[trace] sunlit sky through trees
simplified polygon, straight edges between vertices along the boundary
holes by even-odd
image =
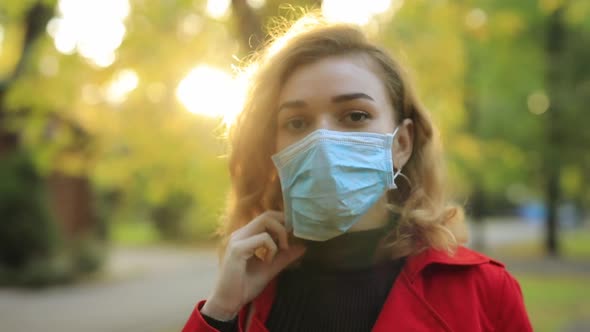
[[[132,9],[128,0],[106,0],[102,1],[86,0],[60,0],[58,6],[58,15],[48,23],[47,31],[53,38],[55,49],[64,54],[77,53],[95,66],[103,68],[112,65],[116,60],[117,50],[123,41],[126,33],[125,21]],[[177,99],[189,112],[207,116],[224,118],[226,122],[231,120],[239,110],[243,98],[245,85],[243,80],[227,69],[215,67],[206,63],[198,63],[183,77],[179,77],[176,92]],[[332,0],[323,0],[322,12],[328,20],[366,25],[376,16],[400,7],[404,1],[380,0],[371,1],[355,0],[346,1]],[[104,90],[105,98],[109,103],[115,104],[123,102],[128,94],[137,87],[141,79],[131,67],[121,71],[113,77],[111,84]],[[211,18],[222,20],[228,16],[231,9],[231,0],[208,0],[206,4],[206,12]],[[249,0],[248,4],[255,9],[265,5],[265,0]],[[3,33],[0,29],[0,40]]]

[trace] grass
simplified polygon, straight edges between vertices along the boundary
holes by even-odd
[[[587,276],[546,276],[531,274],[519,274],[515,276],[520,282],[524,296],[527,309],[535,331],[540,332],[549,332],[562,331],[567,325],[577,321],[590,322],[590,300],[586,297],[590,292],[590,284]]]
[[[535,331],[546,332],[564,331],[571,323],[580,322],[590,324],[590,274],[579,274],[569,271],[548,274],[524,272],[514,274],[521,284],[527,310]],[[566,231],[560,234],[560,257],[575,264],[581,263],[590,265],[590,226],[570,231]],[[543,241],[534,241],[505,246],[494,251],[491,255],[499,257],[509,257],[513,264],[518,264],[518,261],[536,260],[542,262],[545,254]]]
[[[114,244],[126,246],[145,246],[155,244],[159,242],[160,238],[158,233],[151,223],[143,222],[117,222],[112,224],[111,233],[111,237]]]
[[[218,239],[213,236],[213,232],[209,230],[200,231],[190,240],[166,241],[162,239],[153,224],[146,222],[137,221],[135,222],[114,222],[111,227],[111,232],[110,234],[112,242],[115,246],[132,247],[168,246],[190,248],[194,249],[199,248],[208,249],[217,248],[218,244]]]
[[[590,260],[590,227],[585,228],[570,234],[567,234],[563,242],[564,251],[566,255],[575,258]]]

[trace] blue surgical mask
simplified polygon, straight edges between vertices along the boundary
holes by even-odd
[[[347,232],[384,194],[387,190],[396,188],[394,180],[400,172],[394,173],[392,153],[392,145],[397,129],[391,134],[384,134],[364,132],[344,132],[321,129],[313,132],[298,142],[273,155],[272,159],[278,171],[281,184],[287,225],[291,226],[296,237],[316,241],[325,241]]]

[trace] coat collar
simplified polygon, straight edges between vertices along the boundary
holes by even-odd
[[[377,320],[372,332],[385,332],[390,331],[392,326],[401,331],[435,331],[454,332],[445,319],[433,307],[415,282],[426,268],[431,265],[474,266],[491,262],[503,265],[483,255],[463,247],[458,247],[454,254],[450,256],[447,252],[431,249],[427,249],[415,255],[408,257],[403,270],[396,280]]]
[[[408,257],[404,270],[411,282],[415,280],[426,267],[433,264],[462,266],[477,265],[493,262],[492,263],[502,266],[505,266],[500,262],[494,260],[486,256],[464,247],[460,246],[455,251],[454,255],[450,255],[445,251],[436,250],[431,248],[426,249],[415,255]]]

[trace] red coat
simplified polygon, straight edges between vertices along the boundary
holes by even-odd
[[[524,305],[520,285],[505,269],[503,264],[462,246],[452,258],[443,252],[431,249],[408,258],[402,271],[394,283],[373,329],[374,332],[399,331],[438,331],[455,332],[502,331],[526,332],[532,330]],[[275,280],[253,301],[253,311],[248,332],[268,332],[264,324],[270,311],[276,290]],[[199,311],[205,301],[201,301],[196,307],[185,326],[182,332],[212,332],[216,331],[205,322]],[[244,331],[247,313],[245,308],[239,314],[240,331]]]

